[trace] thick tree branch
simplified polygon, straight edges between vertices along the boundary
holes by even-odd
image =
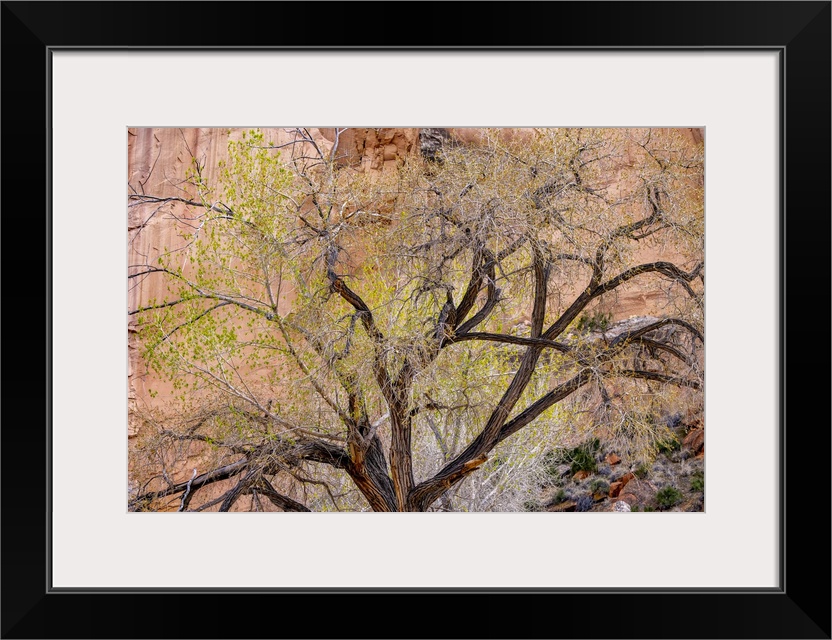
[[[699,274],[702,267],[702,262],[690,272],[684,272],[672,263],[659,261],[636,266],[623,272],[602,284],[594,274],[592,281],[598,280],[594,286],[591,281],[589,286],[577,296],[573,302],[562,314],[544,333],[541,337],[551,340],[559,336],[593,299],[614,289],[639,275],[654,272],[660,273],[676,281],[686,283],[692,280]],[[701,340],[701,333],[687,323],[684,324]]]
[[[480,310],[471,318],[468,321],[462,322],[464,316],[461,316],[458,309],[456,320],[457,325],[456,333],[466,333],[485,320],[491,313],[499,300],[500,291],[496,286],[496,261],[490,258],[481,268],[482,274],[479,287],[484,279],[487,286],[487,298]],[[464,314],[466,315],[473,305],[473,301]]]
[[[155,492],[148,492],[138,497],[132,502],[132,506],[137,507],[132,510],[141,510],[142,504],[163,497],[186,491],[190,484],[190,497],[200,488],[206,485],[223,480],[237,475],[247,468],[249,462],[246,458],[200,475],[188,481],[176,484],[166,489]]]
[[[537,346],[553,348],[563,353],[568,353],[574,350],[567,344],[541,338],[528,338],[504,334],[475,332],[456,335],[448,339],[448,344],[457,343],[471,340],[478,341],[487,341],[518,345],[523,346]]]
[[[568,381],[563,383],[539,399],[511,420],[504,424],[500,432],[498,441],[502,441],[530,423],[547,409],[576,391],[592,379],[594,370],[588,368],[583,370]]]
[[[197,470],[198,469],[194,468],[192,477],[188,483],[187,483],[185,491],[182,498],[180,506],[178,511],[184,511],[187,505],[188,498],[190,494],[191,489],[193,480],[197,477]]]
[[[257,487],[257,491],[268,498],[276,506],[286,512],[310,512],[311,510],[304,505],[276,491],[272,485],[264,478],[261,479]]]
[[[697,328],[688,322],[678,318],[665,318],[631,331],[623,332],[610,341],[610,346],[617,346],[623,343],[632,341],[660,328],[670,325],[680,326],[686,329],[702,343],[704,343],[704,336]]]
[[[472,271],[470,280],[466,290],[459,304],[456,309],[455,321],[453,325],[454,328],[463,321],[472,308],[475,303],[483,282],[487,270],[482,262],[490,260],[490,254],[481,248],[474,252],[472,263]]]
[[[684,363],[689,366],[694,366],[690,359],[690,358],[674,347],[670,345],[654,340],[643,337],[630,341],[644,346],[651,352],[662,351],[669,353]]]
[[[332,244],[327,250],[327,274],[331,290],[337,293],[357,311],[368,335],[373,341],[375,352],[373,367],[375,378],[391,414],[390,468],[397,501],[397,510],[404,510],[407,494],[414,483],[412,468],[411,443],[411,420],[407,413],[407,396],[413,371],[408,359],[403,363],[402,369],[394,382],[384,365],[383,358],[384,336],[376,326],[372,313],[364,301],[344,283],[343,279],[335,273],[334,267],[337,261],[338,249]],[[356,474],[363,473],[363,453],[367,446],[360,440],[350,450],[352,459],[356,464]],[[386,484],[375,468],[376,476],[371,488],[373,498],[378,501],[384,493],[384,488],[378,483]],[[384,496],[385,503],[388,496]]]
[[[509,386],[494,409],[480,434],[471,442],[467,448],[446,465],[432,478],[415,487],[407,498],[411,509],[423,511],[449,487],[448,482],[452,483],[460,479],[483,462],[478,462],[472,467],[473,462],[482,459],[497,444],[500,431],[511,411],[530,381],[543,348],[542,344],[528,347]],[[532,337],[537,338],[540,334],[545,317],[546,297],[549,269],[546,260],[538,251],[533,250],[533,270],[535,278],[534,304],[532,311]]]
[[[613,375],[630,378],[634,378],[660,382],[685,387],[697,389],[701,389],[701,381],[689,379],[664,374],[657,372],[641,370],[617,370]]]
[[[658,262],[648,263],[633,267],[623,272],[602,284],[599,284],[593,288],[590,294],[593,298],[612,290],[629,280],[639,275],[646,273],[656,272],[661,274],[672,280],[685,284],[693,280],[699,273],[703,265],[701,262],[690,272],[685,272],[672,263],[661,261]],[[688,286],[686,286],[688,293],[695,296],[695,292]]]
[[[369,308],[360,296],[353,291],[335,271],[334,268],[337,261],[338,249],[332,244],[327,250],[327,277],[330,283],[330,290],[338,294],[357,311],[367,333],[377,344],[384,340],[384,336],[377,327],[374,320],[373,315]]]
[[[591,301],[592,299],[588,289],[580,293],[573,302],[549,328],[543,333],[541,337],[547,340],[552,340],[562,334],[570,324]]]
[[[231,490],[226,493],[223,501],[218,511],[221,512],[228,512],[237,500],[245,493],[247,493],[250,486],[255,483],[263,470],[256,468],[250,468],[246,474]]]

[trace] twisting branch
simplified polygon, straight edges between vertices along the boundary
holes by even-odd
[[[197,475],[197,470],[195,467],[193,470],[193,474],[190,480],[187,484],[178,512],[184,511],[187,504],[188,497],[190,493],[192,484]]]
[[[327,274],[330,284],[330,291],[337,293],[349,304],[356,309],[368,335],[375,341],[380,344],[385,338],[376,325],[372,313],[366,304],[343,280],[334,270],[337,261],[338,251],[334,244],[327,249]]]
[[[613,374],[623,377],[634,378],[660,382],[685,387],[697,389],[701,389],[701,381],[697,380],[687,379],[676,376],[667,375],[657,372],[641,370],[618,370]]]
[[[526,346],[537,346],[553,348],[559,352],[566,353],[573,351],[573,348],[566,344],[541,338],[527,338],[504,334],[500,334],[477,332],[472,333],[467,333],[451,336],[448,340],[448,344],[457,343],[465,341],[487,341]]]
[[[483,280],[486,274],[486,269],[483,262],[490,260],[484,249],[480,246],[474,252],[472,262],[472,272],[468,286],[459,304],[456,309],[454,328],[463,321],[473,306],[481,288]]]
[[[498,441],[504,440],[531,422],[547,409],[571,394],[591,380],[593,376],[593,369],[588,368],[583,370],[568,381],[563,383],[536,401],[501,428]]]
[[[238,461],[202,474],[186,482],[176,484],[170,488],[154,492],[149,492],[134,499],[132,503],[133,510],[141,510],[143,504],[150,502],[158,498],[176,494],[185,491],[190,485],[191,489],[188,497],[186,501],[186,507],[196,490],[206,485],[232,477],[239,474],[246,469],[249,463],[246,459]]]
[[[437,499],[449,486],[474,470],[485,460],[485,456],[499,441],[500,430],[531,379],[543,348],[542,344],[528,346],[507,389],[493,410],[482,430],[465,449],[430,479],[413,488],[408,497],[409,509],[422,511]],[[534,298],[532,311],[531,332],[532,338],[540,337],[545,318],[548,278],[550,273],[549,264],[538,248],[533,245]]]
[[[685,272],[672,263],[660,261],[640,265],[630,268],[602,284],[599,284],[592,289],[590,296],[594,298],[615,288],[627,281],[639,275],[654,272],[659,273],[670,279],[683,284],[690,295],[696,297],[695,293],[687,284],[697,276],[704,265],[700,262],[691,272]]]
[[[243,495],[262,473],[261,469],[255,467],[249,469],[245,476],[229,491],[225,495],[218,512],[225,512],[229,511],[236,501]]]
[[[496,286],[496,267],[497,261],[487,250],[483,250],[483,263],[472,277],[472,282],[469,288],[473,295],[466,292],[465,297],[472,297],[470,304],[464,303],[466,308],[458,309],[456,315],[456,334],[464,334],[483,322],[492,312],[499,301],[500,291]],[[468,321],[462,322],[464,317],[472,307],[483,281],[485,281],[487,288],[487,298],[480,310]]]
[[[287,512],[310,512],[310,509],[304,505],[276,491],[272,485],[264,478],[262,478],[258,487],[259,492],[270,500],[274,505]]]
[[[623,343],[630,342],[662,327],[672,325],[683,327],[699,340],[701,344],[704,343],[704,336],[697,328],[688,322],[678,318],[665,318],[630,331],[624,331],[613,339],[610,343],[611,346],[617,346]]]

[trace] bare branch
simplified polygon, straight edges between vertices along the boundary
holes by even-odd
[[[178,511],[184,511],[186,506],[191,489],[192,484],[197,475],[197,470],[198,469],[194,468],[192,477],[186,486],[185,492],[184,492],[180,506]]]
[[[703,265],[701,262],[690,272],[684,272],[672,263],[660,261],[661,262],[647,263],[633,267],[621,273],[603,284],[599,284],[593,288],[590,294],[592,299],[602,294],[612,290],[629,280],[641,274],[656,272],[661,274],[672,280],[685,284],[693,280],[699,273]],[[696,295],[688,285],[686,289],[691,296]]]
[[[618,370],[614,374],[623,377],[634,378],[660,382],[685,387],[697,389],[701,388],[702,381],[683,378],[676,376],[668,375],[657,372],[641,370]]]
[[[504,334],[500,334],[475,332],[456,335],[449,338],[448,343],[457,343],[471,340],[482,341],[488,341],[525,346],[537,346],[553,348],[563,353],[570,353],[574,348],[562,343],[541,338],[527,338]]]
[[[237,475],[247,468],[249,461],[244,459],[224,466],[202,474],[186,482],[177,484],[167,489],[156,492],[150,492],[140,496],[135,499],[132,504],[135,510],[141,510],[142,504],[166,496],[186,491],[190,484],[191,490],[190,497],[198,489],[206,485],[223,480]]]
[[[310,512],[310,509],[304,505],[276,491],[272,485],[264,478],[262,478],[258,489],[260,493],[268,498],[271,502],[284,511],[299,512]]]

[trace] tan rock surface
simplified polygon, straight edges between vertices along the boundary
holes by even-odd
[[[218,176],[217,162],[226,158],[228,140],[241,136],[241,131],[221,128],[132,128],[127,134],[128,168],[128,193],[146,193],[165,198],[181,197],[184,193],[180,187],[194,156],[200,162],[206,179],[212,183]],[[331,151],[337,143],[336,154],[339,163],[360,172],[382,171],[394,167],[409,156],[420,152],[420,130],[415,128],[349,128],[337,131],[332,128],[309,128],[308,132],[322,150]],[[145,203],[128,208],[128,263],[141,264],[145,256],[163,247],[173,248],[181,245],[181,240],[176,234],[170,216],[181,214],[186,207],[180,202],[171,201],[158,203]],[[669,299],[660,292],[645,290],[653,283],[634,281],[621,288],[613,305],[591,306],[588,311],[598,309],[612,314],[612,322],[636,315],[660,315]],[[155,380],[144,370],[137,347],[134,317],[128,317],[128,401],[131,408],[155,404],[149,393],[151,386],[163,399],[169,389]],[[160,278],[136,278],[128,282],[128,307],[133,309],[154,299],[162,299],[167,294]],[[473,128],[431,129],[451,144],[472,144],[482,136],[481,131]],[[281,128],[269,128],[262,131],[277,144],[285,144],[292,139],[289,131]],[[637,255],[640,260],[677,259],[676,255],[651,250]],[[702,130],[690,129],[687,134],[693,145],[702,140]],[[519,308],[514,323],[528,322],[529,310]],[[508,138],[527,135],[529,130],[504,130]],[[128,435],[135,435],[140,425],[132,417],[128,427]],[[563,292],[563,300],[578,292],[578,284],[574,291]]]
[[[703,451],[704,447],[704,429],[700,428],[694,428],[685,437],[682,444],[683,448],[696,455]]]

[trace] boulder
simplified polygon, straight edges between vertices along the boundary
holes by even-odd
[[[694,428],[686,435],[682,443],[683,449],[697,456],[704,448],[704,429],[698,428]]]
[[[549,505],[546,508],[547,511],[552,512],[571,512],[576,510],[577,502],[568,500],[557,504]]]
[[[636,495],[629,493],[619,494],[618,500],[615,502],[626,502],[630,506],[638,504],[640,502]]]

